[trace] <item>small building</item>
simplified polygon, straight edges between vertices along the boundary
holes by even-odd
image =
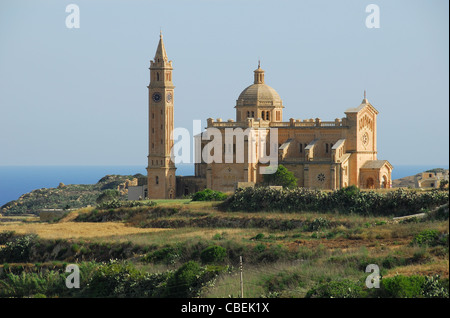
[[[445,180],[449,182],[449,171],[447,170],[445,171],[429,171],[423,172],[415,176],[415,187],[418,188],[439,188],[440,186],[441,181]]]
[[[143,176],[138,178],[136,186],[128,186],[128,200],[140,200],[148,198],[148,194],[147,177]]]

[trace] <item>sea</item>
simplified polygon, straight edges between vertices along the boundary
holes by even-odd
[[[47,188],[56,188],[60,183],[69,184],[95,184],[103,177],[107,175],[130,175],[141,174],[146,175],[145,166],[131,165],[124,165],[122,166],[0,166],[0,207],[9,202],[17,199],[22,195],[36,189]],[[394,169],[392,175],[392,180],[416,174],[434,168],[441,168],[448,169],[450,165],[435,166],[437,165],[394,165]],[[185,176],[194,175],[194,164],[178,164],[176,174]]]

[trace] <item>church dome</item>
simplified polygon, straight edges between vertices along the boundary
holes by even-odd
[[[243,90],[239,96],[237,101],[236,106],[282,106],[282,101],[279,95],[273,88],[269,86],[264,83],[264,70],[261,69],[260,64],[258,64],[258,68],[254,72],[254,83]]]
[[[278,93],[271,87],[263,83],[258,84],[253,84],[244,89],[240,95],[237,101],[237,105],[243,106],[260,105],[275,106],[282,105],[281,99]]]

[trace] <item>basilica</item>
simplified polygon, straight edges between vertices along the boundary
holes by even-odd
[[[196,137],[197,156],[203,151],[208,142],[203,136],[211,127],[225,135],[227,130],[234,129],[277,130],[276,150],[277,162],[285,167],[295,175],[299,187],[335,190],[352,185],[366,189],[391,188],[392,165],[386,160],[377,160],[377,109],[367,100],[365,92],[361,103],[344,111],[345,116],[329,121],[325,121],[318,118],[283,118],[283,101],[275,89],[266,84],[265,73],[258,62],[258,66],[253,72],[253,83],[244,89],[238,97],[234,106],[236,113],[235,119],[227,120],[208,118],[206,130]],[[180,197],[207,188],[224,192],[233,192],[238,186],[251,186],[262,182],[263,176],[260,172],[261,162],[248,160],[249,153],[245,153],[244,162],[208,161],[203,158],[195,161],[195,176],[176,176],[176,168],[170,154],[173,144],[170,134],[174,127],[174,85],[172,81],[172,62],[168,58],[161,34],[154,59],[150,63],[150,83],[148,87],[149,131],[147,178],[139,186],[129,190],[129,198],[134,200],[138,196],[151,199]],[[236,140],[223,138],[222,157],[236,149]],[[232,153],[232,158],[236,158],[236,153]]]

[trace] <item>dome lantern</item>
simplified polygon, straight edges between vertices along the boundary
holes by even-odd
[[[264,84],[264,70],[261,69],[260,65],[260,61],[258,61],[258,67],[254,72],[254,84]]]
[[[271,87],[264,83],[264,70],[261,69],[259,61],[258,63],[258,68],[254,72],[254,83],[243,90],[236,101],[236,121],[242,121],[248,118],[260,118],[266,121],[282,121],[282,110],[284,107],[281,99],[277,92]]]

